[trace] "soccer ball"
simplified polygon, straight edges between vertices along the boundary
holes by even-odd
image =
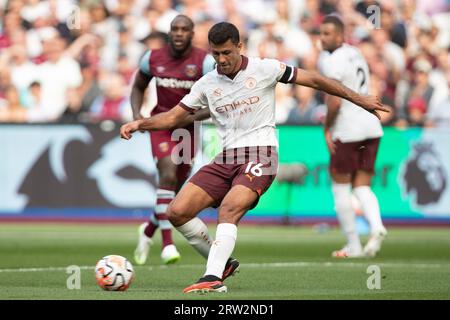
[[[117,255],[108,255],[99,260],[97,264],[96,263],[95,273],[97,285],[103,289],[109,291],[124,291],[128,288],[132,281],[134,277],[134,270],[131,263],[125,258],[121,256]]]

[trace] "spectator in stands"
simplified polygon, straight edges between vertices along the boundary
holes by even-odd
[[[79,62],[84,64],[88,64],[97,71],[100,65],[101,53],[101,41],[102,41],[100,37],[91,33],[85,33],[77,38],[70,46],[66,49],[65,54],[71,57]]]
[[[26,122],[26,109],[21,105],[18,91],[15,87],[11,85],[5,89],[5,96],[4,100],[0,104],[0,122]]]
[[[144,94],[144,104],[141,109],[141,115],[145,117],[149,117],[151,112],[157,103],[156,79],[157,78],[153,77],[150,82],[147,89]],[[168,44],[169,38],[167,34],[162,32],[155,31],[150,33],[147,37],[143,39],[147,49],[151,50],[155,50],[163,47]],[[198,35],[198,26],[196,26],[196,31],[195,35]]]
[[[367,36],[368,30],[368,26],[367,19],[365,19],[365,14],[361,14],[355,7],[355,2],[352,0],[343,0],[337,2],[337,10],[339,14],[343,19],[345,26],[345,34],[346,42],[350,44],[357,44],[360,38]]]
[[[435,105],[432,105],[427,112],[425,118],[426,118],[425,125],[427,127],[433,127],[450,128],[450,96],[449,94],[445,100]],[[450,71],[447,75],[446,83],[449,88],[450,86]]]
[[[403,107],[408,115],[409,124],[415,126],[421,126],[424,124],[425,118],[434,89],[429,83],[429,73],[432,68],[431,63],[424,59],[420,59],[415,62],[413,67],[414,69],[413,80],[408,91],[404,98],[404,102]]]
[[[385,89],[387,85],[386,82],[374,73],[370,74],[370,83],[369,94],[381,97],[381,103],[386,107],[390,109],[389,113],[385,112],[382,114],[380,114],[381,120],[382,125],[392,125],[394,122],[396,117],[396,113],[394,100],[389,97],[388,95],[384,94]]]
[[[387,30],[381,29],[373,29],[371,33],[371,39],[375,46],[375,49],[381,54],[383,58],[388,64],[388,68],[390,71],[390,76],[393,82],[397,82],[400,78],[405,68],[406,60],[405,62],[404,54],[402,48],[398,45],[389,40],[389,35]]]
[[[293,52],[289,50],[284,42],[284,36],[281,32],[277,30],[277,22],[278,18],[276,12],[272,11],[269,11],[261,14],[260,22],[261,22],[260,28],[253,30],[249,35],[249,44],[248,48],[250,56],[257,56],[277,59],[291,65],[295,64],[295,57]]]
[[[446,80],[447,74],[450,74],[450,55],[448,49],[440,49],[435,56],[436,60],[436,65],[434,69],[430,72],[429,77],[429,81],[431,86],[435,89],[432,97],[429,105],[434,105],[446,100],[450,93],[450,89],[448,85]]]
[[[170,31],[170,24],[173,19],[180,13],[172,8],[172,0],[151,0],[151,8],[157,12],[158,16],[156,23],[156,31],[159,31],[167,33]]]
[[[145,48],[152,50],[156,48],[159,48],[167,44],[169,39],[167,34],[162,32],[154,31],[149,34],[144,38],[140,41],[147,47]]]
[[[83,63],[80,65],[82,77],[82,84],[77,88],[68,90],[68,104],[66,110],[59,121],[69,123],[86,122],[90,121],[90,109],[95,100],[102,94],[97,77],[98,74],[96,69],[88,63]]]
[[[7,48],[12,45],[12,34],[17,30],[23,30],[22,24],[22,20],[19,12],[8,10],[5,14],[4,20],[2,22],[2,27],[0,33],[0,50]]]
[[[119,28],[119,40],[118,45],[116,50],[116,61],[124,58],[128,60],[128,63],[132,69],[136,69],[138,67],[137,62],[139,61],[145,50],[145,46],[141,43],[133,39],[131,34],[129,28],[122,24]]]
[[[9,48],[10,61],[9,62],[11,70],[11,78],[13,85],[21,92],[27,90],[30,84],[37,79],[37,74],[38,66],[33,63],[29,60],[27,56],[27,52],[25,47],[18,45],[16,45]]]
[[[178,5],[175,7],[176,11],[181,13],[182,14],[186,15],[191,18],[194,22],[201,21],[209,17],[207,4],[205,0],[180,0]]]
[[[207,51],[209,50],[208,33],[209,29],[214,25],[214,21],[208,18],[205,18],[195,24],[195,32],[193,40],[193,45]]]
[[[22,93],[21,97],[21,101],[22,101],[24,106],[27,110],[36,109],[34,110],[38,110],[43,107],[42,106],[42,101],[41,86],[39,82],[35,81],[29,85],[29,86],[26,91]],[[38,111],[32,111],[35,112],[40,112]]]
[[[287,122],[291,110],[296,108],[297,102],[295,98],[293,97],[292,92],[293,89],[291,85],[280,85],[275,88],[276,109],[275,118],[275,122],[278,124],[282,124]]]
[[[126,88],[125,81],[121,75],[116,73],[111,73],[103,84],[103,94],[95,99],[90,109],[91,119],[95,121],[108,120],[119,121],[132,120],[131,111],[131,107],[125,91]]]
[[[450,67],[448,49],[450,45],[448,30],[449,5],[446,0],[400,0],[396,1],[380,0],[251,0],[247,1],[231,0],[136,0],[132,1],[104,0],[42,0],[0,0],[0,61],[0,97],[5,96],[6,88],[12,84],[18,89],[30,121],[56,121],[64,112],[64,121],[83,121],[81,114],[88,110],[98,92],[97,80],[102,82],[111,72],[119,73],[128,81],[132,76],[131,70],[145,48],[160,47],[161,37],[146,36],[168,31],[170,21],[180,11],[192,17],[196,24],[195,45],[208,50],[207,31],[217,21],[229,21],[239,26],[244,44],[244,49],[249,48],[250,54],[277,58],[309,70],[315,68],[317,47],[315,32],[324,15],[335,11],[344,19],[347,42],[358,46],[367,60],[374,79],[372,85],[395,111],[383,119],[384,123],[405,127],[410,123],[419,126],[435,107],[448,100],[449,89],[445,80]],[[430,100],[407,96],[413,92],[420,91],[418,83],[423,77],[415,67],[417,60],[426,59],[431,65],[427,81],[428,94],[433,88]],[[61,58],[50,62],[49,48],[53,45],[41,43],[41,38],[48,38],[49,30],[57,31],[58,37],[66,40],[68,49],[61,48]],[[366,10],[372,5],[381,5],[381,29],[374,29],[369,20],[374,12]],[[40,82],[40,90],[35,83],[32,91],[40,91],[39,108],[32,101],[29,86],[34,81]],[[68,29],[68,19],[73,12],[74,5],[79,9],[75,27]],[[287,89],[288,98],[281,99],[283,104],[295,99],[295,94]],[[80,86],[81,80],[78,64],[83,64],[82,90]],[[57,77],[53,75],[68,74],[70,68],[70,77]],[[50,77],[42,76],[46,70],[50,71]],[[149,94],[149,108],[154,103]],[[35,76],[33,69],[42,71]],[[50,90],[52,81],[57,85]],[[122,90],[127,90],[125,81]]]
[[[305,125],[318,125],[322,124],[325,118],[327,110],[326,106],[324,104],[320,104],[316,96],[316,92],[313,88],[299,86],[295,86],[294,90],[297,103],[295,108],[292,109],[288,117],[287,122],[288,124]]]
[[[103,1],[94,1],[88,4],[87,8],[90,14],[91,26],[90,30],[92,33],[101,37],[105,40],[111,35],[111,33],[115,31],[117,27],[117,21],[111,16],[106,7]]]
[[[0,62],[0,98],[5,98],[6,96],[6,88],[12,85],[11,76],[11,74],[9,66],[4,64],[2,65]],[[1,59],[0,61],[1,63]]]
[[[394,3],[387,1],[383,1],[381,8],[381,28],[385,29],[389,36],[390,41],[391,41],[399,46],[403,49],[405,49],[407,45],[407,41],[406,26],[402,21],[398,19],[398,13]]]
[[[371,41],[370,38],[366,38],[358,46],[362,54],[368,63],[371,74],[375,74],[380,80],[384,82],[383,90],[382,95],[386,96],[390,99],[394,100],[395,98],[396,82],[393,80],[392,71],[389,67],[389,65],[384,56],[375,46]]]
[[[63,114],[67,106],[67,91],[70,89],[76,89],[81,85],[82,79],[79,64],[77,61],[65,54],[65,48],[66,44],[55,29],[51,28],[42,29],[43,51],[46,61],[39,66],[38,71],[38,80],[41,84],[42,88],[42,107],[39,112],[30,111],[28,114],[30,122],[55,121]]]

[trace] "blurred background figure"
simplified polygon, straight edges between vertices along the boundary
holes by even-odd
[[[425,126],[429,127],[450,128],[450,96],[447,96],[444,100],[434,105],[430,106],[427,111],[425,115]],[[447,73],[446,83],[448,88],[450,88],[450,73]]]
[[[14,86],[10,85],[10,86],[6,87],[4,93],[4,98],[0,100],[0,122],[25,122],[26,116],[26,109],[21,105],[20,101],[19,92]]]
[[[326,106],[319,101],[319,97],[317,92],[313,89],[308,87],[296,86],[294,90],[295,90],[294,95],[296,103],[295,107],[290,112],[287,119],[287,123],[293,125],[319,125],[323,124],[326,114]]]
[[[109,120],[120,121],[125,121],[132,118],[131,109],[125,86],[125,80],[119,73],[110,73],[101,85],[102,94],[95,99],[90,108],[90,116],[93,121]]]
[[[386,108],[390,109],[390,113],[384,113],[380,115],[381,117],[380,121],[384,126],[393,124],[393,121],[396,115],[396,111],[394,107],[394,101],[388,95],[384,94],[386,86],[385,81],[381,79],[378,75],[374,74],[370,74],[370,83],[369,92],[371,95],[375,95],[381,97],[381,101]]]
[[[143,105],[141,109],[141,114],[146,117],[149,117],[153,109],[157,104],[158,101],[156,87],[156,79],[152,78],[144,95],[144,100]],[[169,38],[167,34],[162,32],[157,31],[153,31],[142,40],[145,45],[147,50],[154,50],[159,49],[167,45],[169,41]]]
[[[407,119],[410,125],[422,126],[424,122],[426,113],[433,95],[434,89],[429,82],[429,74],[432,68],[431,64],[425,59],[420,59],[415,61],[413,66],[412,79],[409,83],[408,89],[406,90],[402,105],[403,111],[407,115]]]
[[[65,111],[68,104],[68,90],[77,88],[82,84],[82,79],[79,64],[76,60],[65,54],[66,44],[65,40],[60,36],[56,29],[50,27],[40,30],[43,49],[43,58],[45,62],[41,63],[37,69],[37,80],[41,83],[42,97],[42,108],[37,112],[30,110],[28,117],[29,122],[57,121]]]
[[[0,14],[0,65],[7,65],[12,84],[18,89],[21,97],[33,81],[38,81],[41,85],[43,103],[39,112],[33,111],[27,115],[27,122],[67,122],[67,115],[78,114],[69,121],[86,121],[86,117],[79,117],[77,109],[86,111],[86,107],[80,108],[79,97],[91,85],[84,81],[79,65],[87,65],[93,69],[93,78],[97,83],[112,72],[121,74],[125,80],[124,87],[129,88],[136,65],[146,48],[161,47],[170,28],[170,22],[179,12],[188,15],[197,26],[193,41],[195,46],[208,50],[207,32],[214,23],[221,21],[230,21],[239,27],[244,45],[244,54],[277,59],[310,70],[315,69],[320,43],[318,29],[325,15],[335,13],[344,19],[346,41],[361,50],[378,85],[377,91],[394,110],[384,124],[402,127],[423,125],[426,109],[445,101],[450,94],[446,80],[449,71],[450,25],[449,1],[400,0],[395,2],[384,0],[250,0],[246,1],[202,0],[198,1],[186,0],[65,0],[57,1],[15,0],[4,1]],[[61,74],[61,70],[71,70],[72,76],[58,83],[49,91],[50,80],[38,78],[49,67],[53,74]],[[279,89],[289,96],[285,101],[300,99],[295,91]],[[408,95],[412,93],[423,98],[412,99],[408,108]],[[281,112],[279,121],[289,121],[287,117]],[[379,8],[380,16],[374,18],[374,8]],[[423,61],[416,65],[417,60],[426,60],[432,67],[426,66]],[[323,103],[323,97],[315,96],[319,105]],[[146,111],[156,104],[151,101]],[[76,21],[73,26],[67,21]]]

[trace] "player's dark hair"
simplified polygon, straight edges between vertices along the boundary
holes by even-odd
[[[209,30],[208,37],[209,42],[215,45],[219,45],[225,43],[230,39],[233,44],[237,45],[240,40],[239,32],[236,26],[231,23],[225,22],[221,22],[216,24]]]
[[[341,18],[339,17],[335,14],[326,15],[322,23],[323,24],[329,23],[334,25],[337,30],[338,31],[342,33],[344,32],[344,24]]]

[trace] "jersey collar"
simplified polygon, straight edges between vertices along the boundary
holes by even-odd
[[[242,59],[241,65],[237,72],[236,73],[233,78],[240,72],[238,71],[245,70],[247,68],[248,62],[248,57],[241,55]],[[224,75],[221,71],[219,66],[217,66],[217,70],[218,74],[223,75]]]

